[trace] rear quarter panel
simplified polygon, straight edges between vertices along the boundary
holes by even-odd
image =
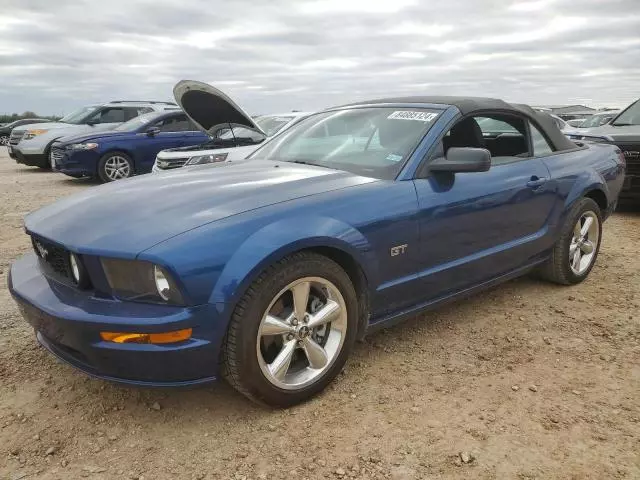
[[[550,172],[557,194],[558,198],[550,219],[550,229],[557,231],[563,223],[566,215],[575,202],[590,192],[598,189],[606,196],[607,208],[602,214],[606,216],[614,207],[624,180],[624,166],[619,159],[616,148],[609,145],[599,144],[587,144],[586,148],[578,149],[546,157],[543,160]]]

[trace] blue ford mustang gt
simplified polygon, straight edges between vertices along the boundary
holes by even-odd
[[[157,153],[164,149],[177,147],[198,145],[211,138],[192,123],[183,111],[174,111],[154,112],[141,115],[116,127],[113,131],[99,132],[64,137],[54,142],[50,151],[51,168],[73,177],[97,177],[103,182],[109,182],[140,174],[149,173],[153,166]]]
[[[249,159],[230,164],[201,166],[99,186],[66,198],[27,216],[25,224],[34,251],[15,262],[10,269],[9,288],[41,344],[59,358],[94,376],[134,384],[157,385],[189,385],[225,377],[239,392],[261,403],[278,406],[292,405],[320,392],[341,371],[356,339],[368,332],[533,270],[550,281],[570,286],[584,280],[594,265],[602,236],[602,223],[614,209],[625,173],[620,151],[611,145],[577,145],[567,140],[549,117],[524,106],[483,98],[415,97],[378,100],[334,108],[313,115],[262,146]],[[219,110],[221,99],[196,87],[183,101],[200,103],[202,116]],[[250,124],[239,111],[230,125]],[[218,123],[228,129],[228,115]]]

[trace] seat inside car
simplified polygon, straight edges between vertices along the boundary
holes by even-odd
[[[453,126],[448,134],[443,139],[443,143],[445,154],[452,147],[461,147],[486,148],[481,128],[473,117],[469,117],[462,120]]]

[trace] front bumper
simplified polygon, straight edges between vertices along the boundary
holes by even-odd
[[[93,177],[97,176],[97,171],[100,155],[97,151],[92,150],[69,152],[61,148],[56,148],[55,143],[51,150],[50,159],[51,168],[55,171],[77,178],[84,177]]]
[[[18,163],[30,166],[47,167],[48,165],[48,159],[46,155],[42,153],[28,153],[21,150],[19,146],[12,146],[10,152],[10,157],[14,159]]]
[[[90,375],[103,379],[131,384],[154,386],[180,386],[209,382],[217,378],[219,351],[225,331],[224,322],[216,320],[221,316],[216,305],[208,304],[192,307],[182,307],[126,302],[110,299],[96,298],[91,294],[57,282],[43,275],[38,258],[32,253],[13,263],[9,275],[9,288],[25,319],[34,328],[39,342],[57,357]],[[185,328],[193,328],[192,338],[180,343],[159,345],[145,344],[119,344],[102,340],[98,332],[107,331],[152,333],[178,330]]]

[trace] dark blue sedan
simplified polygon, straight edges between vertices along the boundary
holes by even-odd
[[[494,99],[431,97],[381,99],[317,112],[263,145],[247,161],[209,165],[97,187],[66,198],[27,216],[25,223],[34,251],[12,264],[8,287],[41,344],[59,358],[94,376],[127,383],[150,385],[189,385],[224,377],[243,395],[268,405],[289,406],[319,393],[342,369],[358,337],[426,310],[533,271],[544,278],[562,285],[580,284],[593,268],[601,244],[603,223],[615,207],[624,177],[624,160],[614,145],[577,145],[567,140],[547,115]],[[183,100],[214,105],[204,85]],[[250,120],[237,111],[232,124],[250,124]]]
[[[64,137],[53,143],[50,152],[51,168],[73,177],[97,177],[103,182],[109,182],[140,174],[149,173],[153,166],[157,152],[169,148],[197,145],[207,141],[209,137],[194,125],[182,111],[166,111],[143,114],[117,127],[113,131],[89,133],[76,136]]]

